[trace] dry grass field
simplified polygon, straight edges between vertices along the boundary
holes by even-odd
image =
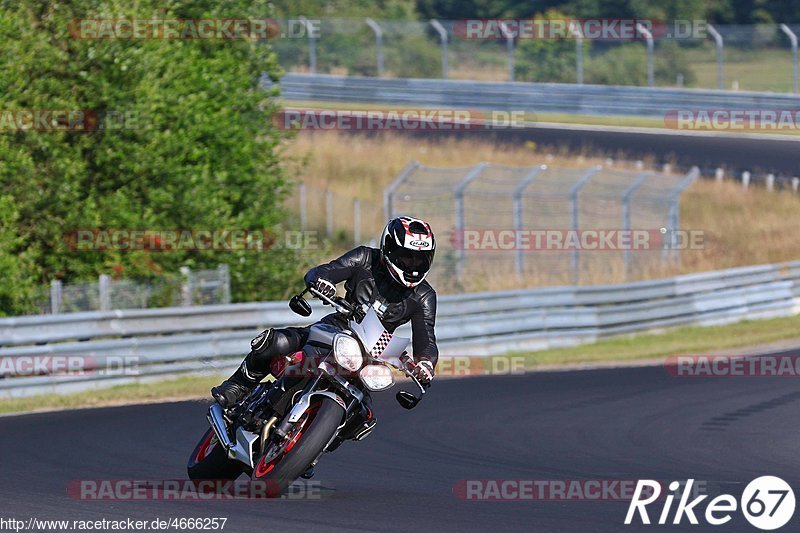
[[[363,227],[378,230],[383,225],[382,194],[384,189],[413,158],[428,166],[465,167],[483,161],[513,166],[531,166],[544,163],[566,167],[586,167],[596,164],[607,164],[605,157],[543,152],[531,143],[516,146],[496,144],[480,140],[459,140],[448,138],[433,142],[395,134],[351,135],[333,132],[300,133],[286,147],[294,175],[306,184],[310,197],[330,189],[339,198],[360,198],[364,212]],[[709,180],[698,180],[683,195],[681,205],[681,225],[683,229],[701,230],[704,234],[703,249],[683,251],[679,264],[640,270],[635,278],[649,278],[732,267],[800,259],[800,241],[797,237],[797,229],[800,225],[800,196],[788,191],[769,192],[756,186],[744,191],[740,184],[728,181],[720,183]],[[561,273],[561,277],[529,275],[522,279],[489,269],[480,276],[467,276],[462,284],[451,290],[484,290],[569,283],[566,273]],[[625,281],[625,274],[621,266],[609,264],[603,269],[590,268],[581,276],[581,283],[608,283]],[[634,162],[613,162],[613,168],[634,168]],[[335,251],[339,251],[349,244],[345,239]],[[644,161],[646,170],[652,164]],[[309,218],[315,214],[310,207]]]

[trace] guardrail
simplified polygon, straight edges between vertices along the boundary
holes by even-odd
[[[627,115],[663,118],[672,110],[792,110],[800,104],[798,96],[761,92],[737,92],[717,90],[638,87],[546,83],[492,82],[431,79],[389,79],[385,78],[288,73],[280,81],[282,97],[290,100],[344,102],[401,106],[416,106],[425,108],[470,109],[581,114],[594,115]]]
[[[562,287],[442,296],[439,300],[439,316],[436,330],[441,352],[446,355],[479,355],[499,354],[515,350],[533,350],[591,342],[603,337],[682,325],[709,325],[800,313],[800,261],[779,264],[747,267],[616,285]],[[267,326],[300,325],[323,317],[326,309],[317,304],[311,318],[305,319],[293,314],[284,301],[183,308],[166,308],[150,310],[125,310],[0,319],[0,381],[0,397],[67,392],[140,380],[149,380],[195,373],[220,373],[230,371],[247,351],[250,339]],[[46,356],[74,356],[93,361],[98,373],[87,367],[83,374],[64,376],[14,376],[13,361],[19,358],[42,358]],[[137,365],[134,373],[108,371],[127,357],[136,357]],[[410,335],[407,325],[398,331]]]

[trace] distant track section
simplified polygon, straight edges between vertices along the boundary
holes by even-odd
[[[593,115],[622,115],[663,118],[678,109],[745,109],[782,110],[800,108],[800,98],[790,95],[747,92],[558,84],[476,82],[459,80],[391,79],[290,73],[281,80],[281,94],[286,100],[313,102],[339,102],[423,108],[523,111],[527,113],[567,113]],[[635,128],[527,122],[518,127],[398,130],[430,140],[454,136],[491,138],[501,142],[534,142],[541,146],[633,159],[652,158],[658,163],[671,163],[682,169],[698,166],[707,175],[718,167],[724,167],[730,176],[747,170],[753,173],[756,181],[768,173],[775,173],[780,179],[795,176],[800,166],[800,136],[727,132],[697,132],[650,128]],[[374,133],[359,129],[353,133]]]

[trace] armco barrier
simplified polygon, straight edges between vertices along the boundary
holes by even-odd
[[[739,268],[616,285],[560,287],[440,296],[436,332],[442,354],[454,355],[486,355],[591,342],[604,337],[680,325],[709,325],[800,313],[800,261],[787,263]],[[92,357],[101,367],[112,358],[138,357],[136,375],[90,373],[68,377],[41,375],[0,379],[0,396],[21,396],[49,392],[60,393],[113,384],[203,372],[229,372],[248,349],[250,339],[267,326],[304,324],[323,316],[327,309],[317,304],[310,320],[293,314],[284,301],[199,307],[78,313],[0,319],[0,359],[51,355]],[[409,329],[406,325],[398,331],[409,336]]]
[[[663,118],[669,111],[684,110],[789,110],[797,108],[800,103],[800,96],[762,92],[729,91],[694,89],[514,82],[494,82],[430,79],[399,79],[288,73],[280,81],[282,97],[289,100],[342,102],[447,109],[524,111],[530,113],[561,113],[599,115],[627,115]]]

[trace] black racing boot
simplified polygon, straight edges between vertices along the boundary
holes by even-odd
[[[249,355],[242,363],[233,375],[218,386],[211,389],[211,393],[214,398],[223,408],[227,409],[233,406],[247,396],[258,384],[266,375],[266,373],[260,373],[248,368],[247,360]]]

